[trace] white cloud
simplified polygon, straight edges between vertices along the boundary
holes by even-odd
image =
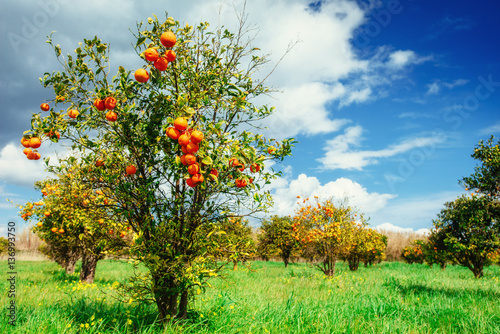
[[[426,86],[428,87],[426,94],[427,95],[435,95],[439,93],[440,89],[440,87],[437,82],[435,82]]]
[[[480,130],[479,133],[482,135],[492,135],[500,133],[500,122],[497,122],[497,123],[485,128]]]
[[[414,232],[418,234],[423,234],[425,235],[430,233],[430,229],[424,228],[419,229],[415,231],[413,228],[404,228],[394,225],[390,223],[385,223],[375,227],[375,229],[379,230],[380,231],[390,231],[397,232],[410,233]]]
[[[446,88],[452,89],[459,86],[462,86],[468,83],[469,81],[470,80],[462,79],[457,79],[450,83],[444,82],[443,81],[443,86],[448,87]]]
[[[0,181],[8,182],[8,184],[12,184],[24,186],[33,186],[35,181],[43,179],[46,175],[44,171],[44,165],[42,160],[35,161],[31,161],[27,159],[23,152],[23,147],[15,145],[11,143],[4,146],[0,152]]]
[[[357,207],[369,216],[374,214],[384,208],[390,199],[397,197],[391,194],[381,194],[374,192],[370,192],[360,184],[347,178],[340,178],[322,185],[316,177],[307,176],[306,174],[300,174],[296,179],[290,180],[287,178],[280,178],[276,184],[273,183],[274,191],[273,190],[274,204],[271,214],[286,215],[293,215],[294,211],[297,207],[297,194],[303,198],[308,198],[313,199],[314,196],[318,196],[320,200],[325,200],[332,197],[338,199],[349,198],[349,204]]]
[[[350,169],[361,170],[366,166],[378,163],[379,159],[392,157],[419,147],[429,146],[433,146],[446,140],[441,134],[437,134],[429,136],[417,137],[404,140],[396,144],[389,145],[387,148],[378,150],[352,150],[351,146],[359,147],[362,140],[362,134],[363,130],[361,126],[352,126],[345,130],[343,135],[339,135],[331,140],[327,141],[325,149],[326,153],[325,156],[317,160],[322,163],[322,167],[328,169]]]

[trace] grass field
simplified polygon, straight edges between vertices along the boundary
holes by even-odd
[[[95,285],[82,285],[78,283],[78,273],[68,277],[55,263],[42,261],[21,261],[17,263],[17,326],[8,326],[5,307],[0,326],[0,333],[235,333],[500,333],[500,266],[486,268],[483,279],[476,280],[469,270],[459,267],[448,267],[445,271],[423,265],[409,265],[396,262],[387,262],[368,268],[361,268],[356,272],[350,272],[345,264],[339,264],[335,278],[328,279],[307,265],[300,263],[284,268],[281,262],[252,262],[250,269],[242,267],[234,272],[230,270],[224,272],[224,278],[211,280],[213,287],[198,295],[192,304],[188,319],[181,323],[164,328],[156,322],[155,306],[136,303],[121,303],[114,299],[113,281],[125,282],[132,267],[126,263],[108,260],[98,263]],[[2,290],[1,305],[8,305],[6,275],[0,282]],[[0,261],[3,273],[7,271],[7,261]]]

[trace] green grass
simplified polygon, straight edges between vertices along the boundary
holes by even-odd
[[[1,314],[0,333],[234,333],[482,333],[500,333],[500,266],[486,267],[484,278],[476,280],[468,269],[449,266],[445,271],[423,265],[408,265],[400,263],[384,263],[352,272],[342,263],[338,264],[335,278],[327,278],[305,264],[294,264],[285,269],[282,263],[253,262],[250,269],[242,267],[237,271],[224,271],[224,279],[217,278],[211,281],[213,287],[198,295],[192,304],[187,320],[164,328],[156,322],[156,306],[137,303],[122,303],[114,299],[113,281],[125,282],[131,271],[131,265],[106,259],[98,264],[95,285],[82,285],[78,283],[78,266],[76,275],[68,276],[53,262],[17,262],[17,327],[7,325],[6,311]],[[8,290],[6,278],[1,278],[0,287],[4,291]],[[0,298],[1,305],[7,305],[9,300],[4,292]],[[3,273],[7,265],[6,261],[0,261]]]

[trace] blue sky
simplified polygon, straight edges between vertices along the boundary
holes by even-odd
[[[246,5],[249,25],[260,28],[253,44],[271,54],[272,65],[284,54],[289,44],[297,42],[269,79],[268,84],[281,91],[262,103],[275,104],[277,112],[268,122],[268,135],[280,138],[293,136],[298,140],[293,156],[277,167],[285,172],[272,186],[276,214],[293,214],[296,196],[347,197],[371,218],[371,226],[393,226],[416,230],[432,227],[432,220],[445,202],[454,199],[463,191],[457,180],[472,173],[476,162],[469,156],[479,140],[500,135],[500,45],[500,24],[497,18],[500,6],[496,1],[377,1],[347,1],[256,0]],[[22,0],[1,3],[0,37],[2,41],[0,87],[2,121],[0,127],[0,233],[9,220],[24,224],[6,198],[19,204],[39,196],[33,189],[33,182],[46,176],[41,163],[25,160],[19,141],[23,132],[28,129],[31,112],[38,112],[41,101],[52,98],[52,92],[43,89],[37,80],[46,71],[60,69],[50,49],[45,43],[46,36],[55,29],[54,40],[70,53],[81,39],[97,35],[106,42],[110,42],[112,66],[123,65],[131,69],[142,65],[131,47],[132,36],[127,29],[154,13],[160,17],[166,11],[177,20],[192,24],[207,19],[214,27],[219,19],[220,1],[105,1],[71,2],[67,0],[41,0],[37,2]],[[242,9],[242,1],[224,1],[220,22],[230,28],[235,26],[234,7]],[[41,152],[46,155],[64,154],[64,148],[44,145]]]

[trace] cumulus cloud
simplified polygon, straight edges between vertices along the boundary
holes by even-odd
[[[430,234],[430,229],[426,228],[422,228],[415,230],[413,228],[409,227],[410,228],[405,228],[391,224],[392,223],[385,223],[375,227],[375,229],[379,230],[380,231],[390,231],[397,232],[410,233],[414,232],[418,234],[423,234],[425,235]]]
[[[8,182],[10,184],[31,187],[35,181],[45,178],[44,166],[42,160],[34,161],[27,160],[21,148],[11,143],[4,146],[0,152],[0,181]]]
[[[322,163],[322,167],[326,169],[348,169],[361,170],[366,166],[378,163],[380,159],[392,157],[402,153],[407,152],[415,148],[427,146],[433,146],[446,140],[442,134],[435,134],[428,136],[415,137],[403,140],[398,143],[390,145],[384,149],[376,150],[356,150],[351,148],[361,146],[363,128],[360,126],[352,126],[345,129],[344,134],[335,137],[327,142],[324,149],[326,152],[325,156],[317,160]]]
[[[500,133],[500,122],[497,122],[497,123],[485,128],[482,129],[478,132],[482,135],[491,135]]]
[[[364,187],[358,183],[347,178],[340,178],[323,184],[315,177],[301,173],[296,179],[282,178],[273,187],[274,206],[271,213],[281,215],[292,215],[297,206],[297,194],[303,198],[312,198],[317,195],[321,201],[331,198],[341,199],[348,198],[349,204],[358,207],[366,214],[371,215],[379,211],[385,207],[390,199],[397,197],[392,194],[380,194],[376,192],[370,192]]]

